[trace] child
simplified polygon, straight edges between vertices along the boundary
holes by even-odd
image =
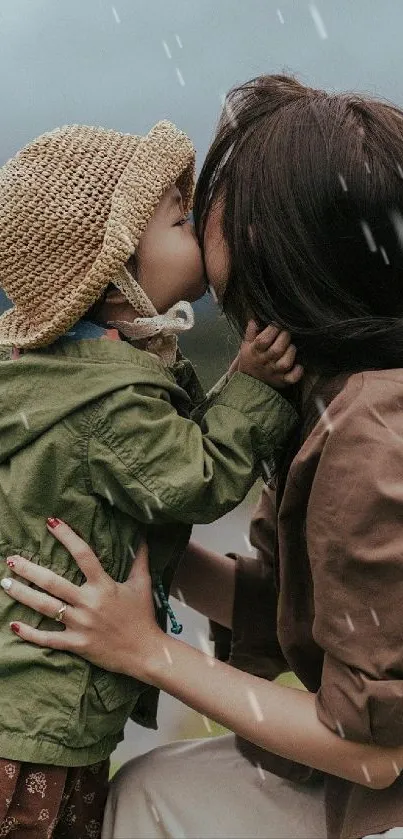
[[[296,420],[292,406],[262,382],[283,385],[300,377],[287,335],[275,347],[279,330],[269,328],[253,341],[251,331],[239,352],[238,369],[201,409],[202,394],[190,363],[177,357],[176,334],[194,323],[189,303],[203,295],[206,285],[199,247],[186,216],[191,207],[195,155],[189,139],[168,122],[160,122],[144,138],[83,126],[66,127],[38,138],[15,156],[0,172],[0,237],[2,256],[0,280],[15,307],[0,318],[0,343],[15,347],[12,360],[1,363],[0,541],[3,558],[17,552],[73,581],[82,582],[82,573],[46,528],[46,515],[59,513],[90,542],[110,575],[118,581],[126,579],[141,533],[146,529],[159,620],[162,624],[169,609],[166,595],[193,523],[213,521],[240,502],[258,475],[260,461],[275,457]],[[63,623],[63,605],[50,621],[9,600],[2,591],[0,599],[1,653],[0,760],[0,836],[8,835],[96,837],[99,833],[106,790],[109,756],[120,739],[129,716],[145,726],[156,727],[157,694],[152,688],[123,676],[103,671],[74,656],[22,644],[9,633],[9,622],[26,619],[44,627]],[[271,360],[284,354],[289,363],[281,374]],[[200,427],[189,418],[195,404],[202,418]]]

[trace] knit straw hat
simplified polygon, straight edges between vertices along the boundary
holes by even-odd
[[[188,137],[168,121],[161,121],[144,137],[88,126],[66,126],[41,136],[24,148],[0,169],[0,283],[15,306],[0,317],[0,344],[28,348],[45,346],[63,334],[88,311],[111,281],[120,288],[142,318],[156,315],[156,310],[135,280],[124,267],[130,256],[135,253],[140,237],[166,189],[176,183],[182,194],[186,214],[191,208],[194,184],[194,149]]]

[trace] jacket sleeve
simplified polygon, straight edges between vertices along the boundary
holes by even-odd
[[[290,669],[282,653],[277,636],[277,595],[274,566],[276,535],[276,519],[275,496],[273,492],[264,488],[252,519],[250,530],[250,543],[256,550],[256,557],[233,555],[236,566],[235,591],[232,630],[212,624],[212,638],[215,642],[216,656],[240,669],[264,679],[271,680]],[[306,766],[279,757],[237,736],[237,747],[250,763],[297,783],[307,782],[320,775]]]
[[[360,405],[345,413],[328,434],[317,468],[310,498],[306,523],[308,552],[313,574],[315,606],[314,637],[325,653],[321,684],[316,700],[318,717],[325,725],[347,739],[387,746],[403,745],[403,620],[401,612],[403,597],[403,451],[401,405],[371,405],[364,392]]]
[[[229,382],[231,378],[227,371],[212,387],[206,394],[204,398],[193,410],[191,414],[192,420],[199,424],[200,424],[203,417],[206,412],[215,402],[222,392],[225,387]]]
[[[256,556],[236,556],[235,596],[234,601],[230,663],[237,668],[269,680],[275,679],[280,673],[288,671],[289,667],[282,653],[277,636],[277,594],[274,570],[274,559],[276,524],[275,497],[273,492],[264,488],[252,519],[250,530],[250,543],[256,550]]]
[[[131,386],[108,397],[94,414],[88,442],[89,465],[93,490],[130,515],[146,522],[162,523],[167,520],[188,523],[207,523],[220,517],[239,503],[256,480],[261,458],[277,457],[297,420],[294,409],[278,393],[259,381],[240,373],[236,373],[204,414],[200,425],[179,415],[170,401],[168,390],[150,385]]]
[[[238,554],[229,554],[235,561],[235,588],[232,630],[210,621],[211,637],[215,644],[215,653],[217,658],[227,661],[237,668],[269,680],[275,679],[279,674],[289,670],[289,666],[283,656],[277,636],[277,594],[274,570],[274,559],[276,524],[275,496],[272,491],[264,488],[252,518],[250,529],[250,545],[256,549],[256,555],[243,556]]]

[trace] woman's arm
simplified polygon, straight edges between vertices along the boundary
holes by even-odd
[[[184,600],[187,604],[210,619],[231,629],[235,587],[235,562],[232,558],[207,550],[195,542],[190,542],[181,562],[173,582],[172,595]]]
[[[153,654],[148,660],[141,678],[175,697],[190,707],[257,745],[280,756],[374,789],[386,788],[395,780],[403,765],[403,747],[388,749],[341,739],[318,720],[314,694],[266,681],[212,659],[186,644],[168,637],[157,645]],[[127,657],[125,672],[139,676],[138,655]]]
[[[89,547],[63,523],[49,528],[74,557],[88,580],[82,587],[77,587],[50,571],[19,557],[12,557],[9,566],[13,572],[54,595],[39,592],[14,579],[4,587],[10,596],[50,617],[57,615],[62,601],[68,604],[63,619],[66,628],[64,632],[41,631],[24,624],[14,624],[13,629],[21,639],[52,648],[69,650],[90,660],[103,668],[128,674],[159,687],[203,714],[219,722],[243,737],[279,755],[375,789],[390,786],[403,765],[403,746],[390,748],[355,743],[337,736],[317,719],[314,695],[267,682],[214,660],[184,643],[165,635],[156,624],[146,546],[141,547],[128,580],[123,584],[116,583],[104,571]]]

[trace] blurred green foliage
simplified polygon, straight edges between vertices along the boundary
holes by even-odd
[[[192,362],[203,386],[207,390],[219,379],[228,368],[239,350],[239,339],[229,327],[226,319],[210,296],[206,295],[203,299],[194,305],[195,317],[195,328],[181,336],[180,341],[181,350]]]

